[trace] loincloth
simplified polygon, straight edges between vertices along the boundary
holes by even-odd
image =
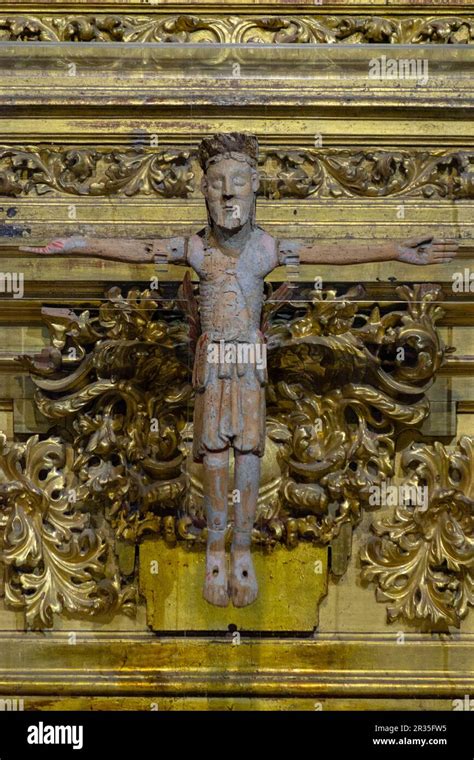
[[[201,461],[206,451],[218,451],[232,447],[241,452],[251,452],[263,457],[265,442],[265,386],[267,378],[266,365],[247,356],[244,362],[234,361],[222,362],[222,344],[211,342],[205,334],[200,337],[197,347],[193,373],[193,385],[196,391],[195,396],[193,439],[193,457],[195,461]],[[210,352],[216,347],[214,354],[221,353],[217,361],[210,361]],[[263,337],[259,332],[258,340],[259,346],[265,346]],[[239,343],[226,341],[226,347],[233,343],[237,354]],[[240,347],[250,345],[241,343]]]

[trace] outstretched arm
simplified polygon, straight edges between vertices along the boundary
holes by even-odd
[[[444,263],[451,261],[458,251],[458,241],[451,239],[436,239],[429,235],[402,242],[386,241],[376,241],[368,242],[348,240],[335,243],[319,243],[295,245],[295,241],[287,241],[294,254],[298,254],[300,263],[317,264],[333,264],[337,265],[352,264],[358,264],[383,261],[399,261],[419,265]],[[285,241],[281,241],[279,250],[284,250]]]
[[[182,237],[146,240],[138,239],[96,238],[74,236],[65,238],[59,238],[41,247],[20,246],[20,250],[44,255],[71,255],[88,256],[133,263],[164,263],[168,262],[177,264],[186,263],[187,238]]]

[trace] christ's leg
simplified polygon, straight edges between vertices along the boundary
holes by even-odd
[[[230,584],[233,604],[237,607],[242,607],[250,604],[256,599],[258,592],[258,586],[250,550],[253,525],[255,520],[260,478],[260,457],[252,453],[244,453],[234,450],[235,458],[235,481],[234,488],[238,491],[239,500],[234,507],[234,530],[231,551],[231,577]]]
[[[203,460],[204,474],[204,503],[207,520],[207,530],[206,576],[203,593],[205,599],[212,604],[219,606],[227,606],[229,600],[225,548],[225,537],[227,525],[227,510],[229,467],[229,449],[219,452],[210,452],[206,453]]]

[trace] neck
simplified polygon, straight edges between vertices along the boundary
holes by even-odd
[[[249,219],[242,227],[233,230],[220,227],[214,223],[211,223],[211,232],[217,244],[225,248],[231,248],[239,252],[248,241],[252,232],[252,225]]]

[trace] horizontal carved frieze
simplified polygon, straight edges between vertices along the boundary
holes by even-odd
[[[322,198],[349,197],[372,197],[403,196],[433,198],[474,198],[473,174],[474,151],[416,150],[378,150],[321,149],[317,151],[269,151],[262,160],[261,175],[263,193],[272,199],[315,196]]]
[[[0,40],[39,41],[165,42],[188,43],[198,42],[213,43],[316,43],[461,44],[474,42],[474,16],[454,15],[437,16],[405,15],[400,16],[380,15],[289,15],[241,16],[233,15],[226,18],[215,16],[200,16],[188,14],[167,15],[81,14],[40,14],[36,15],[11,14],[0,16]]]
[[[261,195],[270,199],[360,197],[372,198],[403,197],[434,199],[474,199],[474,150],[358,149],[321,148],[297,150],[263,150],[260,157]],[[166,198],[191,198],[198,190],[196,178],[200,173],[195,152],[182,150],[152,151],[142,148],[123,149],[47,146],[5,146],[0,146],[0,196],[15,197],[41,195],[54,192],[67,195],[112,197],[119,196],[155,195]]]
[[[165,197],[186,197],[194,192],[194,188],[189,151],[147,152],[139,150],[127,150],[84,148],[41,147],[31,146],[16,148],[1,146],[0,151],[0,195],[12,197],[26,196],[32,194],[41,195],[54,191],[70,195],[89,196],[101,196],[154,194]]]

